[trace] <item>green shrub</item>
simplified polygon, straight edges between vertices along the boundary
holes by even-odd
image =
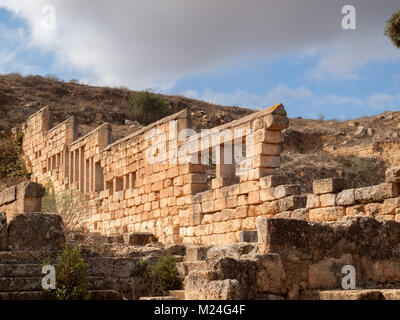
[[[16,134],[12,145],[10,144],[1,152],[0,157],[0,177],[6,177],[27,176],[29,174],[23,157],[22,144],[24,134],[22,130],[18,130]]]
[[[182,285],[182,281],[177,271],[176,267],[177,259],[169,255],[167,255],[162,258],[156,262],[150,263],[146,260],[142,260],[135,266],[135,270],[132,275],[133,277],[137,277],[141,278],[146,285],[147,289],[149,295],[156,295],[165,294],[166,291],[171,290],[177,290],[181,289]]]
[[[169,115],[170,111],[165,103],[161,98],[149,91],[142,91],[144,92],[139,92],[129,99],[128,104],[128,109],[129,117],[133,120],[135,120],[143,124],[147,125]]]
[[[393,14],[391,18],[387,21],[387,24],[385,30],[385,34],[393,43],[397,48],[400,48],[400,9],[399,11]]]
[[[86,265],[80,253],[80,249],[76,249],[66,246],[63,251],[63,252],[58,255],[56,261],[56,290],[44,290],[49,298],[57,300],[85,300],[90,298],[90,292],[88,289],[88,282],[87,278]]]
[[[67,232],[72,231],[76,231],[81,230],[81,223],[87,214],[88,212],[88,204],[85,196],[81,193],[68,190],[61,191],[61,192],[56,194],[53,189],[53,186],[51,180],[48,180],[46,184],[45,183],[46,193],[42,200],[42,211],[50,213],[56,213],[60,215],[63,220],[64,226]]]

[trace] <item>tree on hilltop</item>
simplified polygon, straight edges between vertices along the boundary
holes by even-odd
[[[394,13],[390,19],[387,22],[385,30],[385,34],[393,43],[396,47],[400,49],[400,9],[398,12]]]

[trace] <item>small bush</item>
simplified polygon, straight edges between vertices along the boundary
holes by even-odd
[[[47,74],[45,77],[46,79],[54,81],[60,81],[58,77],[56,76],[58,75],[52,74]]]
[[[176,267],[177,259],[169,255],[167,255],[155,263],[150,263],[146,260],[142,260],[136,265],[135,270],[131,276],[141,278],[146,285],[147,290],[147,294],[152,295],[160,295],[165,294],[166,291],[171,290],[176,290],[180,289],[182,285],[182,281],[177,271]]]
[[[385,34],[393,43],[397,48],[400,48],[400,9],[399,11],[393,14],[391,18],[387,21],[387,24],[385,30]]]
[[[0,155],[0,177],[7,177],[28,176],[28,172],[23,156],[22,147],[22,143],[24,135],[23,131],[19,130],[16,134],[12,145],[8,145],[5,149]]]
[[[42,208],[43,212],[53,213],[57,213],[62,217],[65,228],[67,232],[72,231],[76,231],[81,230],[81,225],[82,219],[87,215],[88,211],[88,205],[85,197],[83,194],[74,192],[67,190],[63,191],[58,194],[54,193],[53,186],[51,180],[47,180],[49,181],[45,184],[46,193],[42,200]]]
[[[163,99],[149,91],[137,92],[133,97],[131,97],[128,102],[129,116],[132,120],[135,120],[143,124],[147,125],[158,120],[167,116],[171,113],[168,108]]]
[[[87,278],[86,265],[80,253],[80,249],[76,249],[66,246],[61,254],[58,255],[56,261],[56,290],[45,290],[46,294],[51,298],[57,300],[84,300],[90,298],[90,293],[88,289],[88,282]]]

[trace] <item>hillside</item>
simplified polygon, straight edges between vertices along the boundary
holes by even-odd
[[[292,181],[301,184],[306,192],[311,191],[312,180],[326,177],[339,176],[349,179],[355,187],[379,183],[386,167],[400,164],[400,112],[386,112],[380,115],[347,121],[332,121],[301,119],[290,119],[290,127],[285,133],[285,151],[282,156],[281,172],[290,176]],[[51,78],[32,76],[23,77],[17,74],[0,75],[0,163],[12,152],[12,128],[25,121],[27,117],[46,105],[52,105],[56,123],[62,122],[70,116],[75,115],[80,125],[80,136],[104,122],[111,123],[113,130],[113,139],[116,140],[141,128],[143,126],[129,116],[129,98],[137,93],[125,88],[112,88],[88,86],[76,83],[64,82]],[[188,108],[192,123],[194,129],[209,128],[238,119],[253,112],[252,110],[236,107],[221,106],[179,96],[159,95],[166,103],[171,113]],[[2,178],[3,185],[8,185],[20,180],[20,178]]]

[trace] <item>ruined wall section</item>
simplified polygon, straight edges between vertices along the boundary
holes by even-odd
[[[240,162],[236,162],[231,165],[227,164],[223,161],[217,161],[216,168],[216,178],[212,180],[211,190],[195,194],[191,198],[191,204],[185,211],[180,209],[181,223],[179,234],[183,242],[198,244],[218,245],[236,242],[240,241],[240,233],[244,230],[255,230],[257,217],[264,215],[269,206],[268,199],[263,190],[272,184],[276,185],[280,180],[269,177],[280,165],[280,154],[283,149],[282,144],[284,140],[282,130],[288,127],[288,120],[283,105],[278,105],[244,118],[216,128],[209,135],[209,140],[210,149],[215,149],[216,155],[220,160],[225,156],[227,137],[231,137],[233,146],[238,141],[238,146],[243,148],[243,156]],[[194,155],[200,157],[204,148],[204,144],[197,149],[200,154]]]
[[[45,193],[45,188],[41,185],[36,183],[30,182],[24,182],[17,185],[8,188],[0,192],[0,213],[5,213],[6,215],[7,221],[11,221],[16,214],[26,212],[41,212],[41,200]]]
[[[44,184],[50,179],[56,193],[65,190],[83,193],[88,199],[89,213],[81,218],[90,230],[109,235],[136,232],[152,232],[164,243],[190,242],[197,243],[227,243],[239,240],[239,230],[255,229],[255,217],[262,214],[261,206],[265,200],[260,193],[260,178],[272,174],[279,165],[283,139],[282,130],[288,127],[288,121],[283,104],[275,106],[206,132],[191,131],[186,110],[167,117],[137,132],[111,144],[111,128],[109,124],[104,124],[79,139],[75,119],[71,118],[53,128],[51,111],[47,107],[29,118],[23,129],[25,133],[23,147],[33,180]],[[209,183],[206,171],[211,164],[203,159],[211,159],[216,177]],[[228,211],[231,215],[217,227],[207,225],[219,222],[219,214],[227,218]],[[237,145],[241,148],[239,159],[233,154]],[[226,161],[228,157],[232,158],[230,163]]]
[[[78,132],[75,118],[71,117],[57,126],[53,127],[53,118],[52,113],[49,107],[45,107],[30,117],[22,128],[24,135],[23,144],[22,146],[29,171],[32,173],[31,180],[40,183],[45,184],[50,180],[55,191],[58,192],[65,189],[68,182],[68,173],[69,147],[70,143],[76,139]]]
[[[101,165],[104,171],[104,189],[94,201],[99,204],[97,213],[92,216],[93,228],[106,234],[116,234],[136,232],[150,232],[154,234],[162,241],[166,243],[173,243],[180,242],[178,236],[180,221],[178,212],[180,208],[190,203],[190,195],[194,188],[194,180],[188,179],[191,174],[196,174],[198,178],[202,176],[204,183],[204,169],[199,165],[178,163],[176,151],[183,142],[177,141],[174,133],[188,127],[187,112],[183,111],[159,121],[144,129],[122,139],[107,147],[101,154]]]

